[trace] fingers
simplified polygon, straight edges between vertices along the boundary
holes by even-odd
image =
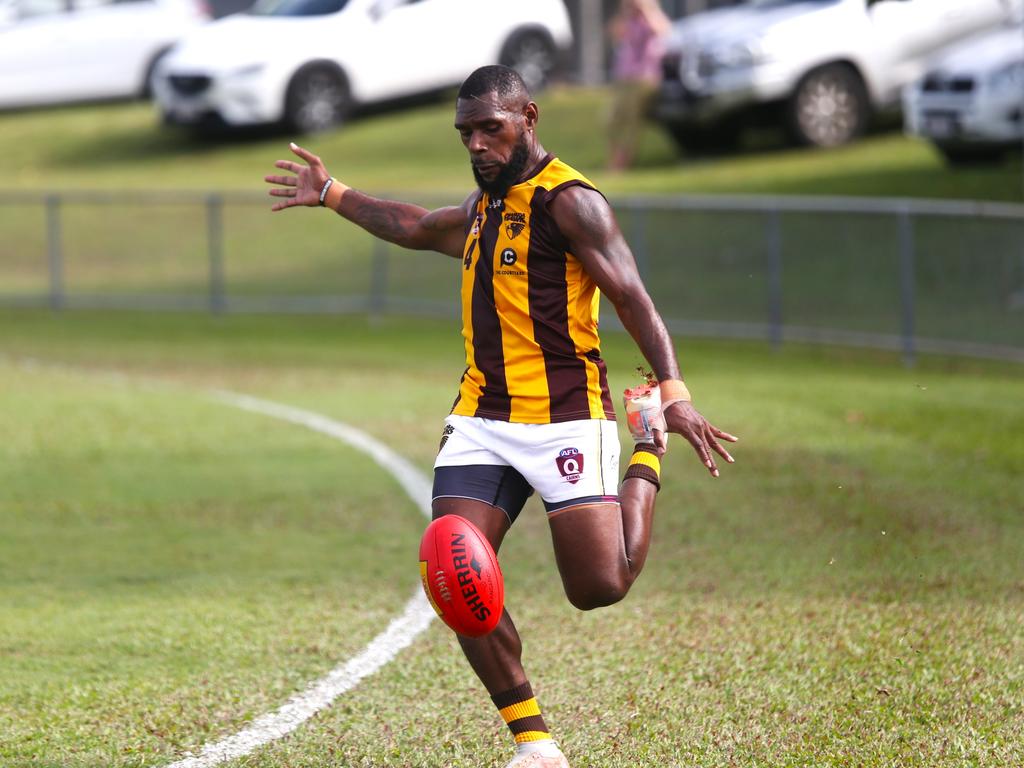
[[[307,167],[293,161],[283,160],[279,160],[274,163],[275,167],[290,171],[296,174]]]
[[[292,142],[289,146],[292,152],[304,160],[311,165],[320,161],[319,157]]]
[[[712,476],[719,477],[719,472],[705,440],[697,434],[691,433],[687,438],[695,450],[702,463],[707,467]]]
[[[655,446],[658,452],[659,457],[663,457],[667,450],[668,444],[667,433],[660,429],[656,428],[653,430],[654,442]]]
[[[272,211],[279,211],[291,207],[298,205],[294,198],[289,198],[275,203],[271,208]]]
[[[730,442],[738,442],[739,438],[723,431],[712,425],[708,424],[708,426],[712,434],[717,438],[726,440]]]
[[[735,461],[725,448],[718,443],[714,436],[709,431],[705,436],[705,441],[708,446],[717,453],[724,458],[730,463],[735,463]]]
[[[264,180],[269,183],[290,186],[294,186],[298,183],[296,177],[292,176],[267,175]]]
[[[736,462],[732,455],[719,443],[719,439],[736,442],[737,438],[716,428],[702,420],[700,424],[692,424],[691,428],[680,430],[680,434],[690,442],[701,461],[709,471],[713,477],[719,477],[720,473],[713,454],[717,454],[731,464]]]
[[[289,188],[272,188],[268,191],[271,196],[286,197],[295,198],[297,193],[295,189]]]

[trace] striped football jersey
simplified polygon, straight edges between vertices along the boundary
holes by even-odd
[[[485,193],[479,194],[463,251],[461,301],[467,366],[452,413],[522,423],[550,423],[581,419],[615,419],[604,363],[600,356],[598,331],[599,289],[577,260],[546,206],[561,191],[573,185],[595,188],[584,176],[549,154],[525,181],[510,188],[503,199],[492,199]]]

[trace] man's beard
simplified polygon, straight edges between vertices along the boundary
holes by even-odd
[[[529,146],[524,132],[516,144],[508,161],[500,170],[497,175],[492,181],[488,181],[481,176],[475,165],[472,165],[473,175],[480,189],[493,199],[505,197],[509,188],[518,181],[526,169],[529,158]]]

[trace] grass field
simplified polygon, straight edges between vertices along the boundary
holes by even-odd
[[[1020,367],[927,358],[911,373],[888,355],[790,347],[775,355],[762,346],[681,341],[683,366],[699,404],[712,421],[740,435],[735,464],[714,481],[679,444],[668,456],[648,568],[624,604],[581,615],[563,599],[541,507],[533,500],[501,551],[510,607],[524,634],[527,665],[548,721],[575,766],[1020,766],[1024,758],[1024,420]],[[0,323],[0,761],[5,768],[114,768],[161,765],[240,728],[358,651],[398,613],[416,586],[415,550],[424,519],[389,477],[364,456],[326,437],[218,403],[207,393],[221,387],[307,408],[374,433],[427,472],[462,363],[453,323],[346,318],[269,318],[2,312]],[[507,756],[509,739],[447,629],[436,622],[409,650],[287,738],[230,765],[242,768],[493,765]],[[640,358],[623,337],[610,335],[605,350],[616,391],[626,385]],[[366,399],[391,403],[384,417]]]
[[[538,95],[541,112],[540,135],[546,147],[594,178],[608,194],[655,193],[855,195],[996,200],[1018,202],[1024,200],[1020,154],[1002,165],[949,169],[929,144],[903,137],[896,129],[880,132],[846,148],[829,151],[787,149],[778,137],[767,136],[736,156],[679,159],[666,134],[652,124],[645,133],[636,169],[620,175],[606,173],[605,116],[610,95],[602,89],[556,88]],[[263,175],[286,150],[286,136],[250,135],[235,141],[197,141],[181,130],[161,127],[154,108],[147,104],[89,106],[0,115],[0,138],[11,148],[6,167],[9,189],[57,191],[67,189],[261,189]],[[359,119],[337,131],[301,141],[324,158],[331,172],[352,185],[370,191],[435,192],[461,200],[473,184],[464,151],[452,126],[454,101],[449,98],[432,105]]]

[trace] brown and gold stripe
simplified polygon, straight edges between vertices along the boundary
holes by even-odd
[[[550,739],[551,737],[529,683],[525,683],[512,689],[493,696],[492,699],[500,714],[512,733],[517,743]]]

